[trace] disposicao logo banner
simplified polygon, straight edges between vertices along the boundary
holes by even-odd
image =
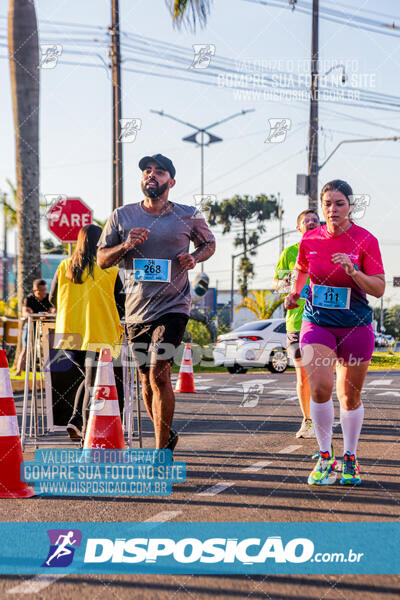
[[[400,570],[400,523],[168,523],[0,523],[0,574],[33,574],[58,573],[92,573],[237,574],[398,574]]]

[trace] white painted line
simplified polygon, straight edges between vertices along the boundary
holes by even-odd
[[[272,461],[260,461],[254,464],[241,470],[243,471],[241,472],[253,473],[258,471],[262,469],[272,463]]]
[[[375,379],[368,383],[367,385],[372,386],[380,386],[378,385],[390,386],[393,380],[391,379]]]
[[[278,390],[268,390],[266,391],[266,395],[274,394],[279,395],[290,393],[294,391],[295,390],[280,389],[276,389]],[[296,397],[297,399],[297,396]]]
[[[291,401],[298,400],[298,396],[296,395],[292,396],[291,396],[286,399],[286,400]]]
[[[212,386],[197,385],[195,381],[195,387],[196,391],[205,391],[212,388],[210,387]]]
[[[245,380],[246,384],[252,384],[250,385],[261,384],[268,384],[277,381],[277,379],[267,379],[263,378],[265,379],[247,379]]]
[[[291,453],[300,448],[301,448],[301,445],[291,445],[287,447],[282,449],[283,450],[278,451],[278,454],[286,454]]]
[[[44,575],[38,575],[31,579],[26,581],[7,591],[8,594],[33,594],[37,593],[41,591],[56,581],[66,576],[67,574],[48,574]]]
[[[377,393],[376,396],[391,396],[400,397],[400,393],[396,391],[386,391],[388,392]]]
[[[217,494],[234,485],[235,482],[221,482],[203,491],[198,494],[200,496],[213,496]]]
[[[224,392],[234,392],[243,393],[243,387],[241,386],[239,387],[223,387],[218,389],[217,392],[223,393]]]
[[[162,511],[147,519],[143,522],[164,522],[169,521],[175,518],[183,512],[179,510],[177,511]]]

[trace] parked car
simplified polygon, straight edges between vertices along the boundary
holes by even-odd
[[[390,346],[395,343],[395,338],[389,334],[377,333],[375,335],[375,345],[378,347],[383,347]]]
[[[289,364],[293,367],[293,361],[288,358],[286,351],[286,324],[283,318],[253,321],[243,325],[229,333],[219,336],[213,351],[214,362],[215,366],[225,366],[229,373],[246,373],[248,368],[267,367],[271,372],[278,373],[284,372]]]

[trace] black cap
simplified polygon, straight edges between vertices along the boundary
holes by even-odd
[[[146,156],[142,158],[139,162],[139,168],[143,171],[146,167],[148,163],[152,161],[157,163],[161,168],[169,172],[172,178],[174,178],[176,171],[174,166],[171,160],[161,154],[156,154],[152,156]]]

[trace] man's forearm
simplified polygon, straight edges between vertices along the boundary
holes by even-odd
[[[210,242],[206,242],[198,246],[192,254],[196,261],[197,262],[202,262],[208,259],[214,254],[215,250],[215,240]]]
[[[97,252],[97,262],[98,266],[102,269],[108,268],[117,264],[127,252],[126,246],[124,242],[120,244],[113,247],[105,248],[99,248]]]

